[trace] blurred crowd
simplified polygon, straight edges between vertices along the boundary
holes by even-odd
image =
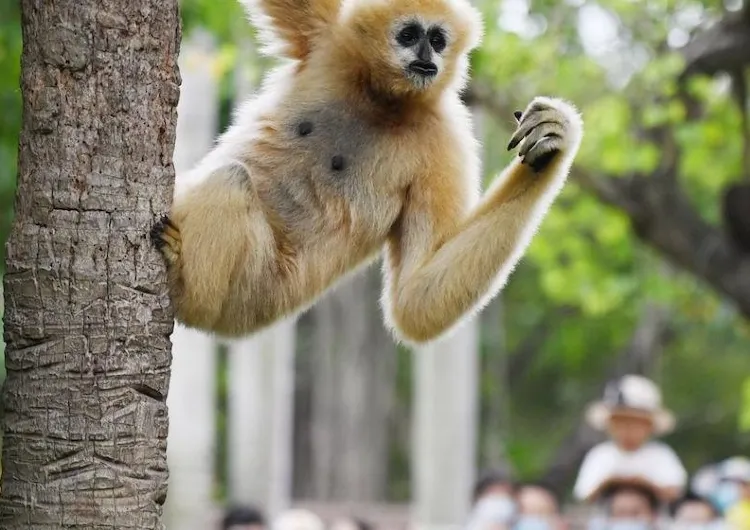
[[[461,530],[571,530],[578,528],[589,530],[750,530],[750,459],[734,457],[707,465],[690,477],[676,452],[659,438],[674,430],[676,422],[671,412],[662,406],[661,392],[654,382],[641,376],[627,375],[609,385],[602,399],[591,404],[586,411],[585,419],[592,427],[606,434],[606,440],[593,447],[583,459],[572,493],[572,502],[563,502],[569,497],[542,482],[517,482],[504,470],[487,470],[480,477],[473,490],[471,513]],[[235,508],[226,513],[223,530],[376,530],[373,524],[354,518],[342,518],[326,525],[315,513],[304,510],[288,510],[267,525],[259,511],[248,508]]]
[[[231,507],[225,515],[221,526],[222,530],[375,530],[370,523],[354,517],[341,517],[326,525],[322,518],[309,510],[301,509],[293,509],[285,511],[272,521],[267,522],[263,514],[254,507]]]
[[[675,429],[675,417],[662,404],[661,392],[654,382],[641,376],[627,375],[607,386],[602,399],[590,405],[586,412],[586,420],[593,428],[607,433],[607,439],[590,450],[583,460],[572,492],[574,512],[585,514],[584,521],[574,521],[563,512],[560,499],[554,490],[544,484],[527,483],[515,484],[506,473],[489,471],[477,483],[472,513],[466,530],[566,530],[575,527],[591,530],[750,530],[750,459],[735,457],[705,466],[691,478],[674,450],[657,439]]]

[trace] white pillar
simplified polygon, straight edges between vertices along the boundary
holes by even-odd
[[[479,393],[478,384],[480,337],[480,317],[476,314],[473,319],[463,324],[451,335],[444,339],[414,351],[414,410],[412,440],[412,515],[413,529],[432,530],[454,528],[464,524],[470,511],[471,494],[476,474],[479,421]],[[475,112],[473,117],[475,134],[482,136],[482,114]]]
[[[216,384],[216,344],[212,337],[204,333],[176,324],[172,335],[173,357],[170,388],[167,400],[170,424],[168,440],[169,491],[165,508],[167,527],[172,530],[202,530],[210,527],[214,481]],[[174,162],[178,181],[181,174],[192,167],[211,147],[216,133],[218,114],[218,97],[217,82],[212,73],[213,47],[206,35],[196,34],[183,42],[179,58],[182,82],[179,104]]]
[[[229,496],[233,502],[260,506],[269,518],[290,506],[292,483],[292,452],[294,361],[296,319],[292,318],[278,323],[258,334],[243,340],[229,343],[228,360],[229,380],[227,421],[228,437],[228,458]],[[253,90],[253,79],[248,67],[256,59],[249,39],[238,42],[239,54],[235,85],[238,103]]]
[[[293,396],[293,381],[296,320],[290,318],[250,338],[229,343],[228,360],[229,379],[228,410],[228,470],[230,497],[233,502],[259,505],[270,518],[289,507],[292,482],[291,456],[292,452]]]
[[[477,381],[479,330],[476,320],[467,323],[446,339],[421,348],[414,352],[415,396],[412,461],[413,465],[412,495],[414,500],[413,517],[415,528],[431,530],[454,527],[463,523],[469,512],[471,491],[474,482],[477,438]]]
[[[213,506],[215,439],[215,344],[211,337],[203,333],[176,324],[172,337],[173,349],[172,374],[167,402],[169,411],[170,426],[167,446],[169,473],[168,495],[166,504],[167,526],[170,530],[202,530],[209,527]]]

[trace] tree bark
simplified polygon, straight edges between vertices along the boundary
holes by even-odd
[[[166,440],[168,424],[165,400],[168,390],[173,317],[164,283],[164,266],[148,237],[149,228],[171,203],[174,174],[172,163],[179,84],[176,62],[180,34],[177,1],[58,0],[21,0],[23,33],[22,81],[24,120],[21,134],[16,216],[7,246],[5,285],[5,330],[7,379],[3,395],[6,406],[0,529],[98,528],[141,529],[162,528],[160,517],[167,491]]]

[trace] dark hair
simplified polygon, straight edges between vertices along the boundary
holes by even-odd
[[[473,501],[477,501],[488,489],[495,485],[507,485],[515,492],[515,486],[509,472],[503,469],[496,468],[483,471],[474,486],[472,497]]]
[[[351,519],[352,521],[358,529],[359,530],[374,530],[374,526],[369,522],[357,517],[352,517]]]
[[[652,488],[643,485],[625,482],[621,483],[616,483],[609,486],[602,491],[601,499],[610,504],[614,496],[623,492],[632,492],[641,496],[647,500],[651,511],[655,513],[658,512],[661,505],[657,492]]]
[[[228,509],[226,512],[222,522],[222,529],[226,530],[235,525],[246,525],[250,524],[265,525],[265,520],[261,511],[255,507],[247,506],[235,506]]]
[[[670,516],[675,517],[678,511],[684,504],[693,503],[700,503],[708,506],[715,517],[720,517],[720,512],[718,508],[711,500],[692,491],[688,491],[684,496],[677,500],[669,507]]]
[[[554,487],[549,483],[543,480],[539,480],[535,481],[526,481],[518,483],[515,488],[516,492],[520,492],[523,488],[536,488],[545,491],[553,500],[558,510],[561,510],[562,506],[562,501],[561,497]]]

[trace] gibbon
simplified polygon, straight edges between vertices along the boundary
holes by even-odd
[[[150,234],[167,263],[169,289],[178,322],[227,337],[247,335],[304,309],[344,277],[355,272],[385,251],[382,305],[385,321],[398,340],[417,345],[448,334],[466,316],[475,312],[503,286],[564,183],[582,138],[583,122],[574,106],[556,98],[536,97],[522,113],[508,149],[520,146],[519,154],[480,200],[480,148],[473,134],[470,112],[459,99],[468,75],[468,53],[480,44],[482,28],[479,12],[463,0],[244,0],[251,19],[260,28],[267,52],[287,61],[268,76],[258,94],[238,110],[233,124],[198,165],[178,180],[171,212],[155,225]]]

